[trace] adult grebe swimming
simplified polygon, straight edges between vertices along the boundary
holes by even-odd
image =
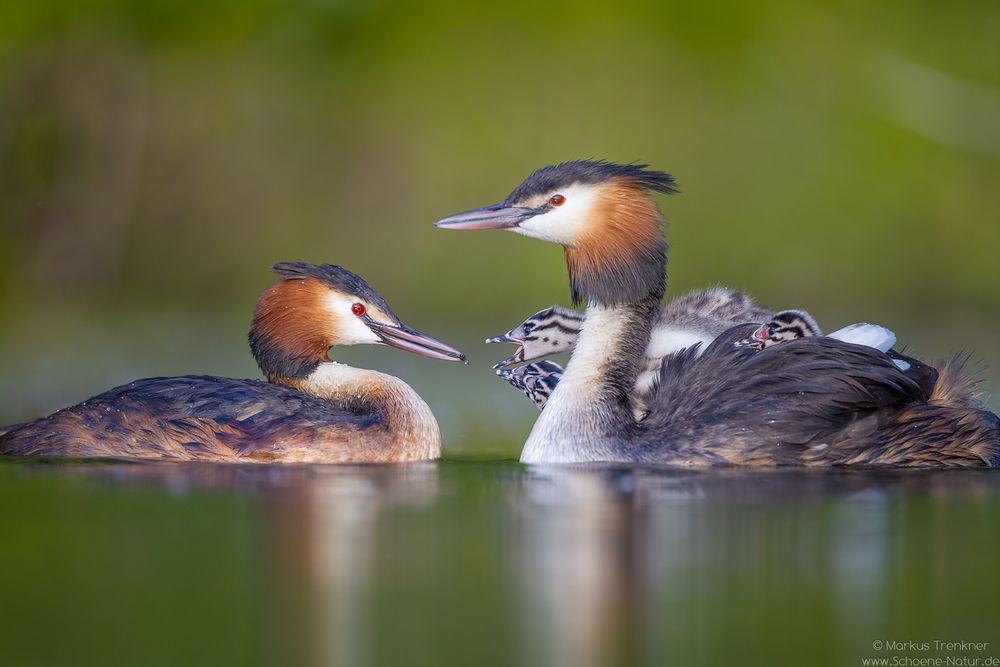
[[[721,465],[964,466],[997,466],[1000,449],[1000,419],[976,405],[970,383],[956,366],[946,366],[939,373],[925,373],[919,361],[906,370],[894,364],[894,358],[875,348],[820,336],[804,337],[758,351],[734,344],[752,334],[758,326],[737,326],[720,336],[700,355],[694,347],[676,354],[661,371],[644,420],[634,418],[631,397],[665,290],[666,247],[661,230],[663,219],[649,192],[675,192],[671,176],[639,166],[593,161],[578,161],[542,168],[527,178],[503,203],[445,218],[436,225],[453,229],[504,229],[564,246],[573,301],[587,303],[584,321],[568,366],[549,397],[523,449],[522,462],[630,461],[699,466]]]
[[[114,389],[30,423],[10,427],[0,434],[0,454],[21,456],[80,457],[237,462],[315,462],[402,461],[438,458],[441,450],[439,426],[426,403],[402,380],[379,372],[354,368],[329,360],[328,350],[336,345],[385,344],[437,360],[465,361],[462,352],[404,325],[375,290],[359,276],[338,266],[280,262],[273,267],[281,279],[265,291],[256,305],[249,335],[251,351],[268,382],[201,376],[142,379]]]

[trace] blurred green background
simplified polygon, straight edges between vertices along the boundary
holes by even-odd
[[[560,249],[503,233],[446,234],[430,226],[440,216],[500,200],[533,168],[562,160],[591,157],[646,162],[676,174],[684,194],[661,202],[671,224],[671,293],[715,283],[741,286],[772,307],[806,307],[827,330],[864,319],[888,325],[911,351],[928,359],[975,349],[975,368],[996,386],[1000,379],[1000,265],[1000,7],[997,3],[817,2],[424,3],[228,0],[206,3],[133,0],[17,1],[0,4],[0,309],[0,423],[31,418],[139,376],[192,373],[256,376],[244,339],[250,312],[275,260],[338,262],[365,276],[408,323],[466,349],[473,367],[436,363],[388,350],[349,350],[339,358],[401,375],[429,399],[442,424],[448,453],[516,456],[535,410],[492,376],[488,364],[509,354],[480,342],[568,295]]]
[[[407,323],[465,349],[472,366],[439,363],[381,347],[337,350],[338,359],[400,375],[426,397],[440,421],[449,458],[515,457],[537,412],[488,369],[511,351],[482,344],[543,306],[569,301],[560,249],[501,232],[444,233],[430,226],[438,217],[500,200],[534,168],[588,156],[649,163],[676,175],[684,194],[659,200],[671,224],[670,294],[718,283],[742,287],[773,308],[807,307],[828,331],[858,320],[885,323],[917,355],[931,360],[973,349],[973,369],[1000,395],[1000,8],[997,2],[562,2],[448,3],[108,0],[6,0],[0,11],[0,423],[30,419],[137,377],[194,373],[257,377],[245,340],[250,314],[276,260],[334,261],[366,276]],[[995,471],[924,474],[540,469],[496,462],[373,467],[53,466],[0,461],[0,587],[3,664],[574,664],[748,663],[858,664],[875,639],[996,641],[998,506]]]

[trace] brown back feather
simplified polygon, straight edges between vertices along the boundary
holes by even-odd
[[[903,372],[893,364],[890,357],[874,349],[820,337],[791,341],[757,353],[735,350],[731,343],[735,336],[745,335],[749,327],[737,327],[718,338],[701,357],[691,352],[678,354],[663,371],[654,395],[652,415],[639,425],[643,431],[641,457],[697,464],[932,467],[979,467],[1000,464],[1000,419],[976,406],[972,388],[976,385],[965,376],[959,363],[945,364],[934,387],[927,385],[928,372]]]

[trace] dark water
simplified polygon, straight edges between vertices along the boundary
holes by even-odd
[[[527,467],[511,462],[466,462],[310,468],[206,465],[54,464],[0,462],[0,665],[425,665],[754,664],[861,665],[863,657],[955,657],[986,660],[1000,653],[1000,473],[970,471],[924,473],[685,471],[607,467]],[[986,649],[935,649],[935,641],[990,642]],[[909,652],[872,648],[876,641],[915,641]]]

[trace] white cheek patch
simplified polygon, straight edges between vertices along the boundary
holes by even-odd
[[[380,339],[369,327],[365,325],[361,318],[353,313],[352,308],[357,301],[347,298],[339,294],[332,294],[327,300],[326,305],[333,315],[338,331],[338,345],[348,345],[381,343]]]
[[[598,196],[598,191],[592,186],[577,184],[562,189],[557,193],[565,196],[565,202],[560,206],[550,208],[546,213],[535,216],[511,229],[516,233],[532,238],[564,245],[572,245],[582,234],[585,229],[588,218]]]

